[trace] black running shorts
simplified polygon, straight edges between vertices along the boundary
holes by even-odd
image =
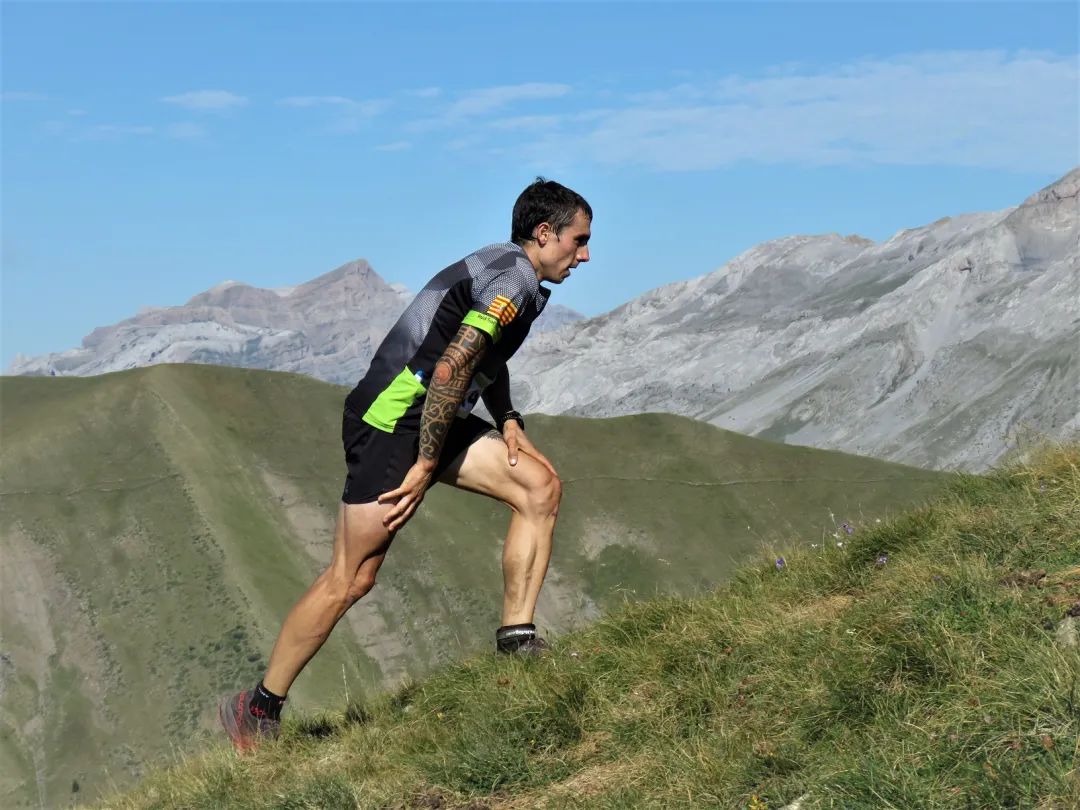
[[[419,434],[390,434],[366,423],[347,406],[343,414],[342,439],[348,471],[342,497],[344,503],[357,504],[374,502],[381,495],[397,488],[419,456]],[[479,438],[496,428],[488,422],[472,414],[464,418],[454,418],[432,478],[435,482],[464,450]]]

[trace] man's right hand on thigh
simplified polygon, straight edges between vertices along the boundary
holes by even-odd
[[[395,503],[394,507],[387,512],[383,519],[383,523],[391,532],[395,532],[409,520],[418,507],[432,481],[435,463],[420,457],[409,470],[402,483],[397,489],[380,495],[378,499],[379,504]]]

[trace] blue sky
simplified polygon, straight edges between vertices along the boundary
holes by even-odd
[[[876,240],[950,214],[1012,206],[1078,164],[1077,7],[1071,3],[396,3],[141,3],[78,4],[5,2],[2,7],[2,358],[74,348],[91,329],[133,315],[141,306],[178,304],[227,278],[268,287],[295,285],[362,256],[385,278],[417,289],[436,271],[478,246],[507,238],[512,200],[537,173],[581,191],[595,208],[591,262],[556,291],[554,300],[591,315],[601,313],[651,288],[708,272],[760,241],[796,233],[858,233]]]

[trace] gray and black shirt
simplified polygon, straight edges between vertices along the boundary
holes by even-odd
[[[485,387],[491,383],[525,339],[532,324],[544,308],[551,291],[539,285],[535,270],[521,247],[511,242],[484,247],[442,270],[417,294],[378,348],[364,377],[347,397],[345,405],[372,426],[390,433],[418,433],[427,384],[435,365],[464,322],[490,336],[493,345],[482,360],[458,416],[467,415]]]

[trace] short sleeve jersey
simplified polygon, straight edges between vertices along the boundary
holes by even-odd
[[[346,405],[374,428],[393,433],[418,433],[426,390],[435,365],[463,323],[471,325],[488,335],[493,344],[481,362],[458,416],[467,415],[483,390],[524,341],[532,324],[545,307],[550,291],[540,286],[536,274],[523,249],[512,242],[488,246],[450,265],[431,279],[408,306],[375,353],[368,370],[346,399]]]

